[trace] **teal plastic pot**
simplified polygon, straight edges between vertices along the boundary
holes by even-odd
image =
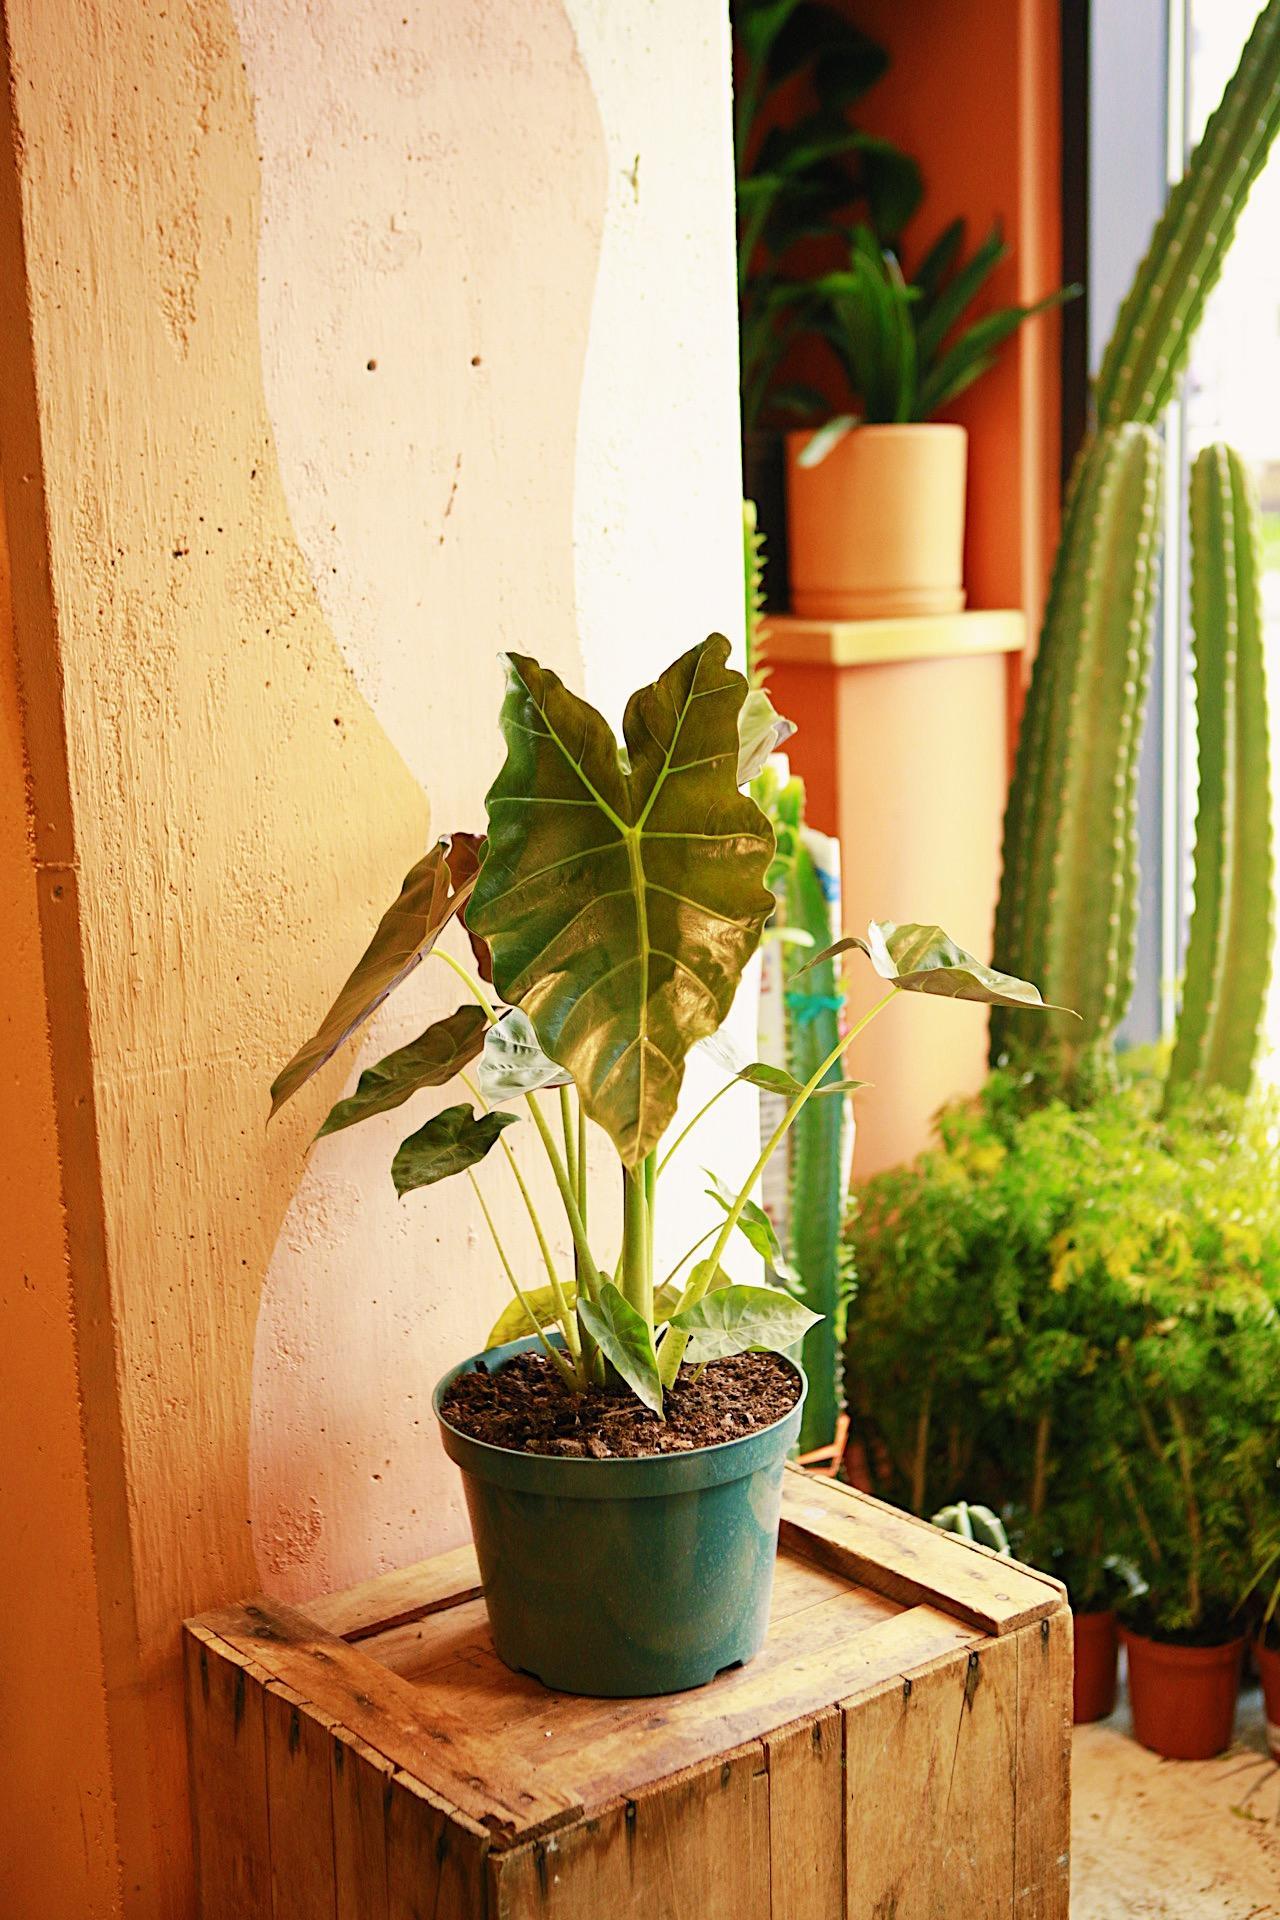
[[[798,1434],[805,1387],[787,1416],[764,1430],[706,1449],[635,1460],[568,1459],[517,1452],[475,1440],[449,1424],[440,1407],[450,1383],[482,1361],[491,1371],[538,1344],[532,1336],[469,1359],[443,1377],[433,1397],[445,1449],[462,1474],[495,1648],[504,1663],[562,1691],[608,1697],[662,1694],[703,1685],[724,1668],[750,1661],[763,1642],[767,1628],[779,1527],[783,1466]]]

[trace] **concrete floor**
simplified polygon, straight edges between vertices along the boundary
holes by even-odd
[[[1073,1839],[1071,1920],[1280,1920],[1280,1768],[1267,1756],[1260,1699],[1256,1687],[1241,1697],[1234,1746],[1225,1754],[1207,1763],[1164,1761],[1132,1741],[1127,1703],[1123,1700],[1111,1720],[1076,1729],[1073,1756]]]

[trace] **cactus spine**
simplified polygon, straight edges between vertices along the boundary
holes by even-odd
[[[1025,966],[1049,1000],[1076,1009],[1079,1023],[1058,1016],[1044,1036],[1028,1036],[1025,1024],[993,1015],[992,1050],[1027,1068],[1053,1055],[1069,1083],[1081,1055],[1106,1044],[1131,990],[1133,955],[1127,905],[1137,890],[1131,816],[1139,727],[1149,673],[1157,566],[1160,447],[1154,431],[1135,424],[1104,430],[1085,452],[1075,476],[1067,528],[1054,578],[1006,818],[1006,873],[997,920],[996,949],[1003,965]]]
[[[995,934],[995,963],[1037,981],[1047,998],[1077,1008],[1084,1020],[1072,1034],[1061,1020],[1034,1033],[999,1013],[992,1020],[992,1060],[1046,1075],[1045,1089],[1079,1090],[1086,1057],[1103,1065],[1132,993],[1137,908],[1136,771],[1151,654],[1158,543],[1155,506],[1158,453],[1151,431],[1174,392],[1207,296],[1218,279],[1241,209],[1280,128],[1280,0],[1269,0],[1181,181],[1174,190],[1119,315],[1095,388],[1097,436],[1083,448],[1073,472],[1005,822],[1004,865]],[[1136,547],[1126,555],[1124,527],[1135,529]]]
[[[1274,915],[1270,764],[1257,512],[1247,472],[1238,453],[1221,444],[1206,447],[1194,462],[1190,487],[1191,595],[1196,684],[1199,786],[1195,841],[1194,900],[1181,1011],[1169,1074],[1169,1090],[1187,1084],[1216,1084],[1244,1093],[1250,1084],[1269,979]]]

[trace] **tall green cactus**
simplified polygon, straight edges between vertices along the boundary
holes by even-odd
[[[1108,1039],[1130,993],[1134,951],[1128,903],[1137,891],[1131,819],[1139,726],[1149,676],[1157,557],[1161,458],[1158,437],[1146,426],[1125,425],[1101,432],[1080,461],[1042,635],[1041,655],[1025,719],[1006,818],[1006,873],[997,916],[996,949],[1002,966],[1024,965],[1050,1000],[1077,1011],[1079,1022],[1055,1015],[1044,1036],[1029,1043],[1017,1022],[993,1009],[992,1048],[1025,1064],[1055,1062],[1057,1079],[1072,1081],[1082,1060]]]
[[[1280,0],[1269,0],[1181,181],[1172,193],[1120,314],[1095,387],[1097,437],[1084,445],[1073,472],[1005,822],[1004,865],[995,936],[995,963],[1037,981],[1047,999],[1076,1008],[1083,1018],[1072,1033],[1059,1018],[1035,1032],[998,1014],[992,1021],[992,1059],[1040,1076],[1046,1090],[1079,1090],[1089,1064],[1103,1062],[1132,994],[1137,907],[1136,770],[1151,654],[1158,553],[1155,488],[1158,453],[1151,431],[1174,392],[1208,294],[1218,279],[1241,209],[1280,128]]]
[[[1239,454],[1223,444],[1206,447],[1194,462],[1190,486],[1191,598],[1195,659],[1199,784],[1195,845],[1195,891],[1182,1004],[1168,1082],[1170,1091],[1187,1084],[1216,1084],[1244,1093],[1250,1084],[1269,981],[1274,917],[1269,733],[1260,583],[1260,528],[1249,477]]]
[[[1104,427],[1125,420],[1156,424],[1174,394],[1209,293],[1217,281],[1244,205],[1280,127],[1280,0],[1270,0],[1259,15],[1236,70],[1207,126],[1182,179],[1173,188],[1148,250],[1122,306],[1097,379],[1095,394],[1098,424]]]

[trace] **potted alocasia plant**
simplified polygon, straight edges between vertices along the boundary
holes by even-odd
[[[966,323],[965,316],[1007,253],[998,224],[966,260],[964,222],[958,219],[945,229],[908,280],[894,254],[865,225],[854,228],[848,266],[823,276],[809,289],[800,313],[834,354],[855,408],[818,427],[787,435],[788,532],[793,612],[802,617],[860,618],[947,614],[962,610],[967,444],[966,429],[934,418],[994,365],[1000,346],[1029,318],[1079,292],[1067,287],[1030,306],[1005,306]]]
[[[465,977],[465,1003],[372,1068],[323,1123],[328,1135],[458,1076],[466,1097],[429,1116],[395,1153],[391,1173],[401,1195],[465,1173],[515,1297],[484,1351],[450,1370],[435,1393],[444,1446],[462,1469],[495,1645],[504,1661],[562,1689],[606,1695],[666,1692],[700,1683],[756,1652],[765,1628],[777,1538],[782,1466],[799,1426],[804,1377],[787,1356],[815,1317],[780,1286],[730,1284],[720,1264],[735,1232],[780,1265],[769,1220],[751,1197],[765,1165],[809,1099],[843,1095],[838,1062],[858,1032],[900,990],[1035,1007],[1036,988],[983,968],[935,928],[876,926],[861,944],[888,985],[883,999],[835,1042],[804,1083],[762,1062],[735,1076],[784,1093],[785,1109],[742,1184],[716,1184],[724,1218],[663,1278],[654,1273],[654,1224],[664,1167],[703,1114],[667,1145],[688,1053],[723,1023],[774,903],[764,881],[775,849],[768,820],[744,790],[785,723],[728,663],[729,642],[712,635],[629,700],[621,746],[602,716],[531,658],[510,654],[501,720],[507,755],[487,798],[488,838],[455,833],[416,865],[324,1021],[274,1083],[273,1110],[296,1092],[430,952]],[[495,1146],[530,1207],[546,1283],[528,1281],[500,1239],[476,1169]],[[574,1250],[574,1272],[560,1271],[510,1140],[514,1102],[550,1166]],[[623,1198],[620,1244],[602,1244],[588,1182],[587,1129],[609,1136]],[[455,918],[471,937],[470,970],[435,944]]]

